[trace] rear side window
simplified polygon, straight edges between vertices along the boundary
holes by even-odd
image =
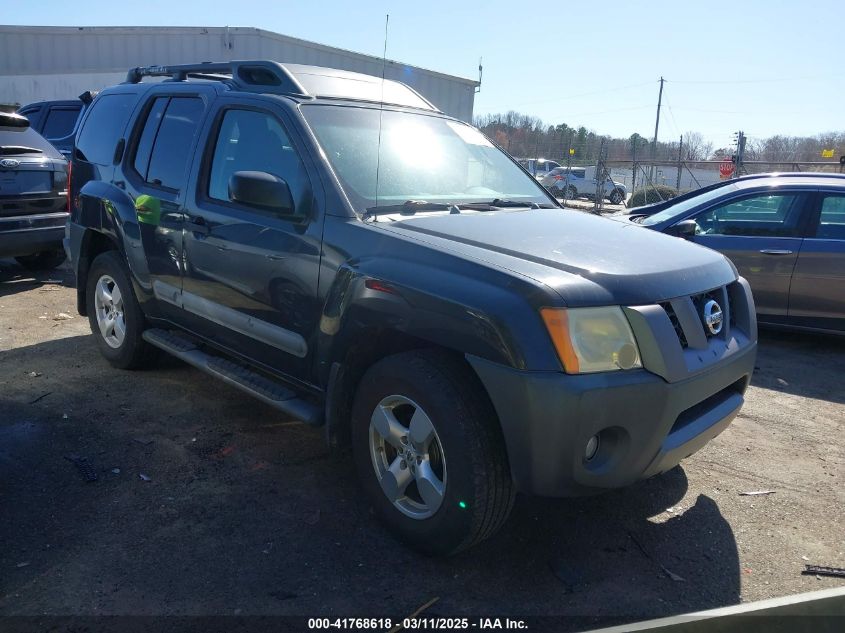
[[[67,137],[72,133],[75,127],[81,108],[51,108],[48,113],[43,128],[42,135],[48,139],[58,139]]]
[[[115,94],[102,96],[95,101],[76,142],[76,155],[81,159],[88,162],[104,166],[112,164],[116,147],[125,127],[132,107],[136,99],[135,94]]]
[[[144,179],[146,179],[152,150],[161,121],[162,117],[170,99],[167,97],[159,97],[154,99],[152,105],[149,110],[137,147],[134,162],[135,171]]]
[[[820,218],[815,237],[825,239],[836,239],[845,240],[845,195],[841,194],[825,194],[822,201]]]
[[[181,189],[192,152],[194,139],[198,131],[204,108],[203,100],[196,97],[171,97],[165,109],[154,139],[146,173],[139,172],[147,182],[154,185],[174,189]],[[142,143],[147,132],[147,127],[155,126],[155,120],[148,117],[142,137]],[[151,111],[151,116],[155,113],[157,102]]]

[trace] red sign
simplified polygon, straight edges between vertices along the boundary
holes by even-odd
[[[724,161],[719,165],[720,177],[722,179],[729,179],[733,174],[735,169],[735,165],[729,161]]]

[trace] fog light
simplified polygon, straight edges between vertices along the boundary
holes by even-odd
[[[586,444],[585,451],[585,460],[588,461],[592,460],[594,458],[598,451],[600,443],[600,439],[598,435],[595,435],[590,438]]]

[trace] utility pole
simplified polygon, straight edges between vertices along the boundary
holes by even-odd
[[[682,149],[683,137],[682,134],[679,141],[678,158],[677,174],[676,187],[676,191],[680,191],[681,178],[682,170]]]
[[[651,158],[652,164],[650,172],[650,177],[653,182],[654,162],[656,158],[657,141],[659,128],[660,114],[662,103],[662,95],[665,79],[661,76],[659,82],[660,82],[659,95],[657,107],[655,128],[651,153]]]
[[[602,138],[600,147],[598,160],[595,173],[596,185],[596,189],[594,201],[594,214],[601,214],[603,206],[604,191],[605,185],[607,179],[605,162],[606,146],[606,139]]]
[[[570,179],[573,150],[572,143],[573,137],[573,133],[571,130],[570,132],[567,145],[567,152],[566,175],[563,198],[564,203],[566,202],[569,192],[569,183]]]
[[[736,153],[732,158],[732,162],[734,162],[735,166],[733,177],[738,178],[741,174],[741,170],[744,158],[744,154],[747,138],[741,130],[735,133],[736,137],[736,145],[737,149]]]
[[[638,167],[636,157],[636,153],[638,142],[637,143],[638,138],[636,135],[633,139],[632,148],[632,174],[631,193],[635,192],[636,184],[636,174]]]

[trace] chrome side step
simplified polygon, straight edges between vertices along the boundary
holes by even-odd
[[[319,426],[323,423],[322,408],[297,397],[295,392],[265,376],[227,358],[207,353],[199,348],[195,342],[186,335],[177,332],[160,329],[148,329],[143,332],[143,339],[150,344],[219,379],[247,393],[286,414],[309,425]]]

